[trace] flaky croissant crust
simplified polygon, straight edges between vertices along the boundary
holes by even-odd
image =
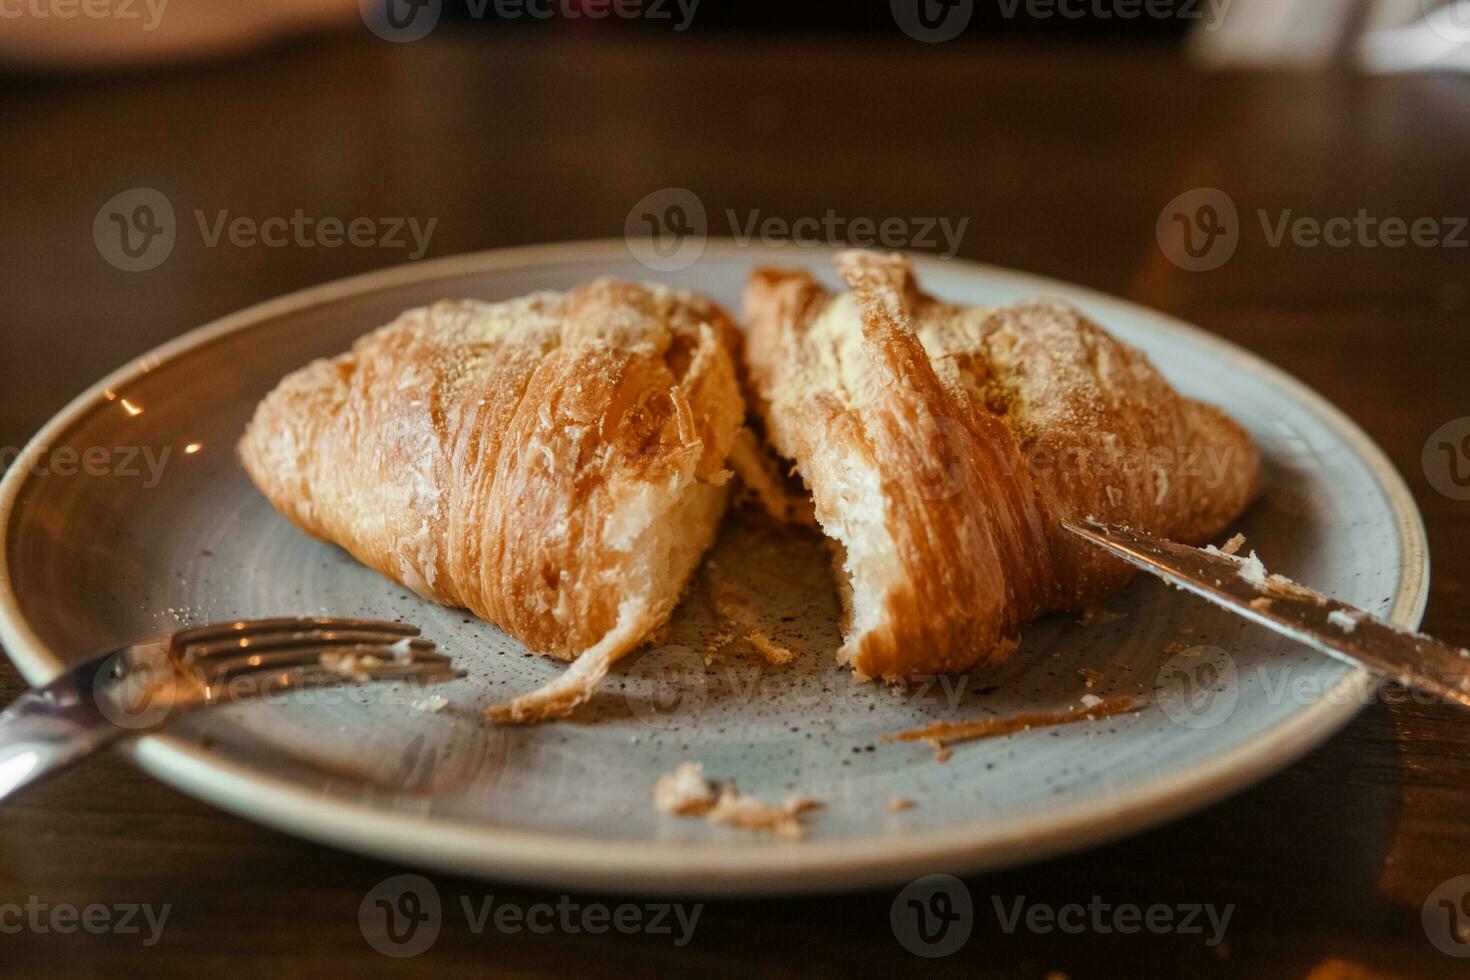
[[[1004,656],[1013,647],[1021,624],[1048,611],[1080,609],[1117,591],[1132,575],[1127,567],[1063,532],[1061,521],[1093,516],[1193,543],[1217,535],[1244,509],[1257,488],[1260,459],[1246,432],[1219,410],[1178,396],[1141,352],[1121,343],[1065,304],[1033,303],[1002,309],[966,308],[922,294],[904,257],[850,251],[839,256],[838,269],[852,292],[834,297],[805,271],[758,270],[746,288],[747,365],[757,407],[777,452],[792,459],[814,496],[817,520],[839,544],[848,621],[841,659],[863,676],[896,678],[963,670]]]
[[[465,608],[499,625],[534,650],[569,660],[618,631],[599,651],[608,661],[635,646],[666,619],[692,566],[714,537],[726,498],[724,461],[745,412],[731,354],[739,345],[738,331],[718,305],[695,294],[600,279],[565,293],[539,293],[503,303],[444,302],[405,313],[397,321],[359,339],[349,352],[294,372],[261,403],[239,446],[239,456],[257,485],[281,512],[309,534],[337,543],[365,564],[432,600]],[[670,521],[684,524],[676,555],[648,556],[650,536]],[[650,557],[664,559],[658,569],[644,568]]]

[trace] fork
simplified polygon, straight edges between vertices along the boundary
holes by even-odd
[[[0,799],[121,739],[160,727],[168,716],[214,704],[243,702],[289,691],[352,682],[399,681],[430,683],[464,676],[414,625],[338,617],[294,617],[224,622],[185,630],[99,655],[73,668],[45,686],[26,692],[0,714]]]

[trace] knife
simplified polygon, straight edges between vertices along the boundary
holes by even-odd
[[[1248,558],[1184,545],[1118,525],[1108,524],[1089,518],[1079,522],[1063,522],[1064,529],[1172,585],[1194,593],[1245,618],[1355,666],[1397,679],[1400,683],[1470,708],[1470,650],[1449,645],[1426,635],[1402,629],[1357,608],[1325,596],[1278,575],[1268,575],[1253,552]]]

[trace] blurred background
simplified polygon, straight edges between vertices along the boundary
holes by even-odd
[[[0,444],[16,446],[91,379],[187,328],[285,291],[404,261],[504,245],[621,236],[634,204],[669,188],[692,191],[709,215],[709,234],[731,234],[723,215],[793,220],[827,215],[966,222],[953,253],[1082,282],[1204,321],[1252,346],[1254,329],[1278,332],[1294,296],[1329,288],[1338,307],[1356,291],[1371,304],[1409,291],[1429,313],[1465,304],[1462,253],[1449,249],[1277,248],[1248,220],[1228,264],[1193,269],[1155,236],[1161,208],[1217,188],[1245,215],[1442,217],[1463,191],[1470,0],[870,0],[850,3],[702,0],[0,0],[0,120],[6,148],[0,156],[0,259],[9,277],[0,358],[29,372],[0,426]],[[321,239],[312,229],[325,220],[373,222],[364,244]],[[295,218],[310,226],[280,246],[257,240],[262,223]],[[158,245],[138,260],[118,252],[122,231]],[[156,202],[171,209],[169,238],[153,238]],[[1260,305],[1258,317],[1222,316],[1238,304]]]
[[[0,8],[0,50],[10,65],[21,70],[104,70],[219,57],[289,38],[352,28],[359,19],[385,38],[398,41],[417,40],[436,28],[504,35],[518,31],[678,33],[692,37],[804,35],[892,38],[901,31],[922,42],[1002,40],[1041,43],[1071,40],[1105,43],[1189,44],[1203,63],[1317,66],[1341,62],[1379,71],[1435,67],[1467,68],[1462,43],[1470,33],[1470,12],[1462,0],[898,0],[831,4],[767,0],[423,0],[10,0]]]

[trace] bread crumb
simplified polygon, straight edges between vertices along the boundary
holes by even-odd
[[[391,645],[387,652],[392,656],[394,664],[405,665],[413,663],[413,637],[404,637]]]
[[[1259,588],[1265,588],[1267,581],[1267,571],[1254,549],[1248,557],[1242,561],[1238,576],[1248,583]]]
[[[1360,621],[1364,618],[1362,613],[1342,609],[1332,611],[1327,618],[1328,623],[1337,627],[1347,634],[1354,631]]]
[[[722,631],[710,637],[706,647],[704,656],[706,664],[711,663],[715,657],[734,639],[734,635],[727,631]]]
[[[1219,552],[1224,555],[1231,556],[1235,556],[1246,541],[1244,534],[1238,533],[1229,539],[1219,548]]]
[[[356,682],[363,682],[371,679],[373,670],[382,666],[382,661],[373,654],[334,653],[325,653],[320,657],[323,666],[343,677]]]
[[[1090,689],[1103,680],[1106,676],[1101,672],[1085,666],[1078,668],[1077,672],[1084,680],[1085,686]]]
[[[660,777],[654,789],[655,808],[661,812],[683,816],[704,815],[710,822],[772,833],[784,840],[797,840],[803,835],[798,818],[807,811],[823,806],[820,801],[794,793],[778,805],[769,805],[757,798],[739,793],[733,783],[726,783],[718,789],[704,777],[701,763],[683,762],[671,773]]]
[[[755,597],[741,584],[729,578],[712,562],[707,562],[706,570],[711,588],[711,598],[716,613],[726,622],[742,632],[756,654],[770,666],[786,666],[796,659],[798,653],[772,640],[761,627],[760,617],[755,611],[759,604]],[[721,637],[732,636],[722,632]],[[710,650],[707,657],[717,651]]]
[[[915,808],[916,804],[913,800],[907,798],[897,797],[892,797],[887,801],[886,808],[888,811],[893,813],[905,811]]]
[[[660,777],[655,787],[654,794],[655,807],[659,812],[682,815],[696,815],[708,812],[715,806],[717,799],[715,787],[704,778],[702,764],[695,762],[685,762],[677,766],[674,772]]]
[[[753,630],[747,634],[747,639],[766,662],[775,666],[783,666],[793,661],[797,656],[796,652],[784,646],[773,641],[760,632]]]
[[[1253,600],[1249,603],[1250,607],[1259,611],[1264,612],[1269,611],[1273,601],[1267,597],[1260,597]]]
[[[1086,694],[1081,697],[1080,701],[1083,707],[1089,709],[1094,708],[1102,703],[1102,699],[1096,695]]]
[[[769,805],[755,797],[740,794],[733,784],[726,783],[722,789],[718,800],[707,816],[708,821],[742,828],[773,833],[784,841],[801,839],[802,829],[798,817],[809,810],[822,807],[821,801],[793,794],[777,806]]]
[[[410,706],[415,710],[427,713],[436,714],[444,710],[449,704],[448,699],[441,695],[431,695],[424,698],[414,700]]]

